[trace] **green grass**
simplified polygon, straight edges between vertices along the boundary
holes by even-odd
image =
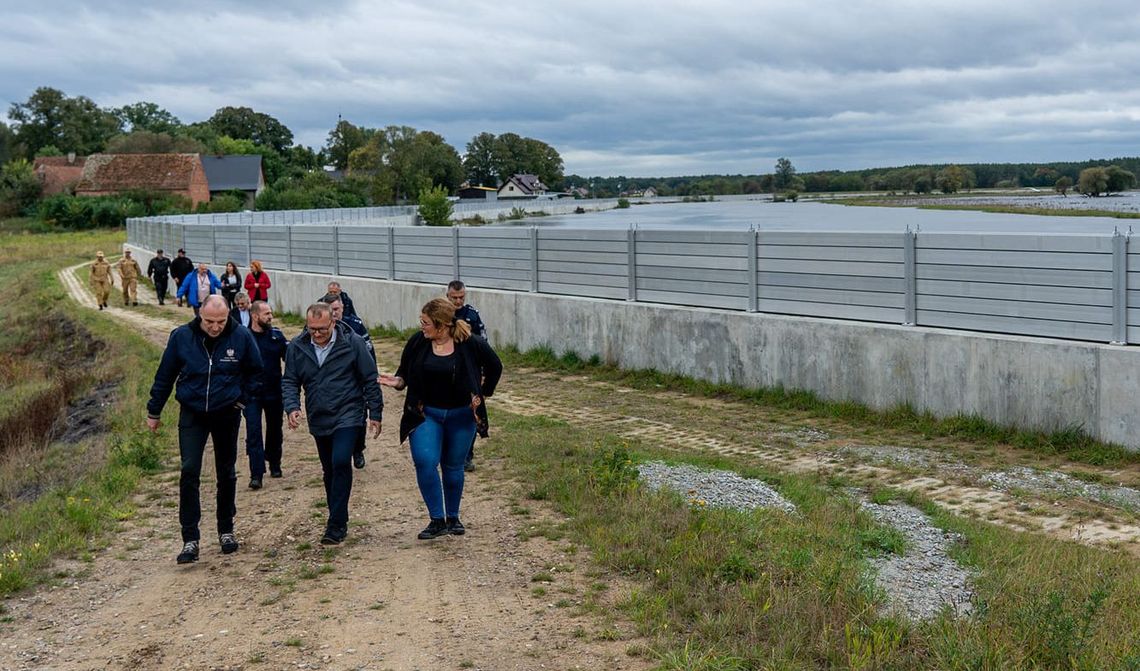
[[[155,438],[142,427],[139,412],[144,403],[160,352],[130,328],[71,304],[54,273],[61,267],[91,259],[97,249],[116,250],[125,239],[122,230],[75,233],[27,234],[23,232],[0,232],[0,317],[6,326],[0,333],[0,414],[6,439],[0,452],[0,596],[5,596],[53,578],[47,570],[53,557],[89,558],[104,545],[105,536],[133,514],[130,498],[144,475],[164,469],[173,453],[173,442],[166,428]],[[107,392],[101,400],[114,402],[106,411],[108,433],[70,446],[46,442],[42,414],[54,415],[72,399],[82,396],[99,383],[114,383],[113,394]],[[28,461],[39,467],[27,469]]]
[[[521,490],[541,488],[548,502],[568,517],[565,534],[591,552],[609,575],[620,574],[633,589],[619,604],[665,669],[839,668],[888,669],[946,669],[1133,668],[1140,659],[1140,613],[1131,605],[1140,601],[1140,574],[1131,555],[1004,529],[950,515],[913,494],[906,497],[926,509],[940,526],[964,535],[956,557],[977,572],[976,615],[957,619],[948,611],[929,623],[912,623],[878,615],[884,599],[868,579],[868,558],[906,549],[898,533],[875,524],[840,488],[829,485],[824,476],[785,474],[725,458],[694,460],[701,466],[733,467],[744,475],[761,477],[797,505],[797,513],[690,508],[681,494],[647,492],[638,485],[635,465],[643,459],[671,456],[599,431],[588,431],[542,417],[522,417],[500,412],[496,437],[485,449],[489,456],[502,457]],[[531,577],[541,586],[554,579],[554,569]],[[604,627],[605,638],[621,637],[620,628]],[[876,492],[877,501],[893,500],[893,492]],[[532,588],[532,596],[545,596],[547,589]]]
[[[1117,466],[1140,463],[1140,452],[1132,452],[1120,445],[1096,440],[1076,425],[1054,432],[1029,431],[1000,425],[975,415],[963,415],[941,418],[906,405],[887,410],[875,410],[859,403],[827,401],[810,391],[788,390],[781,387],[749,388],[730,384],[706,382],[685,376],[645,369],[631,370],[605,364],[596,356],[585,359],[572,351],[558,357],[548,346],[522,352],[508,346],[498,352],[507,367],[527,366],[567,372],[586,372],[598,378],[638,389],[656,391],[667,389],[710,398],[723,398],[752,403],[774,409],[802,412],[812,417],[840,420],[866,428],[885,429],[927,438],[949,438],[989,445],[1001,444],[1045,454],[1061,456],[1073,461],[1100,466]]]
[[[976,204],[960,203],[939,203],[940,199],[948,197],[958,198],[969,197],[969,194],[954,194],[949,196],[911,195],[900,197],[866,196],[834,199],[827,202],[834,204],[852,206],[875,207],[900,207],[921,209],[978,211],[995,213],[1071,217],[1105,217],[1127,219],[1140,218],[1140,213],[1111,210],[1076,208],[1050,208],[1009,204],[997,204],[980,202]],[[993,194],[978,194],[979,198]],[[1078,194],[1070,197],[1083,197]]]

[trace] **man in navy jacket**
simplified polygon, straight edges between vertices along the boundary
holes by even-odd
[[[217,525],[222,553],[229,554],[239,549],[232,524],[235,513],[237,443],[242,410],[247,400],[256,396],[258,381],[262,370],[261,355],[249,329],[240,327],[231,320],[225,299],[218,295],[207,296],[195,320],[173,330],[156,373],[147,408],[147,426],[154,433],[159,427],[162,410],[177,382],[175,396],[180,405],[178,425],[181,472],[179,484],[179,518],[184,546],[177,558],[179,565],[197,561],[199,553],[201,507],[200,502],[200,478],[205,445],[208,437],[213,440],[217,486]]]
[[[280,330],[272,326],[274,317],[271,306],[263,301],[256,301],[249,308],[250,320],[250,330],[259,349],[263,368],[258,395],[252,398],[245,408],[246,432],[246,450],[249,458],[251,479],[249,485],[250,489],[261,489],[267,461],[271,478],[282,478],[281,468],[283,441],[283,411],[281,391],[281,365],[285,358],[286,349],[289,341]],[[264,435],[262,431],[262,414],[265,419]]]
[[[377,378],[377,368],[363,341],[345,325],[335,322],[329,305],[317,302],[306,310],[306,329],[290,342],[286,353],[285,370],[282,380],[283,405],[291,429],[297,429],[301,420],[300,391],[305,390],[305,408],[310,432],[314,438],[321,463],[329,513],[325,532],[320,541],[324,545],[338,545],[347,536],[348,506],[352,483],[352,453],[360,433],[365,430],[363,419],[367,410],[369,418],[368,427],[374,437],[380,434],[383,401]]]

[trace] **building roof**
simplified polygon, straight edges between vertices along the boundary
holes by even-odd
[[[80,191],[111,192],[136,189],[175,191],[188,189],[196,166],[201,165],[197,154],[95,154],[88,157],[76,190]]]
[[[43,192],[46,196],[62,193],[79,181],[86,161],[86,157],[51,156],[53,157],[38,157],[34,159],[33,166],[34,171],[41,181]]]
[[[210,191],[222,191],[235,189],[245,191],[255,191],[261,187],[262,178],[262,156],[258,154],[251,155],[202,155],[201,159]]]
[[[544,192],[547,188],[536,175],[520,173],[513,175],[508,179],[508,183],[514,183],[524,195],[532,195],[540,192]]]

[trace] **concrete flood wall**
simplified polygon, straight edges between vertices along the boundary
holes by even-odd
[[[846,321],[482,289],[474,286],[468,294],[486,322],[493,345],[514,344],[523,350],[545,345],[560,354],[571,350],[586,358],[594,355],[624,368],[648,368],[720,383],[811,390],[826,399],[854,401],[882,410],[905,403],[942,417],[958,414],[978,415],[999,424],[1050,431],[1076,426],[1096,437],[1140,450],[1140,350],[1134,347]],[[420,306],[443,293],[443,286],[343,277],[337,279],[352,297],[358,312],[370,326],[392,324],[402,329],[417,326]],[[330,275],[272,271],[271,301],[276,310],[300,313],[325,291]],[[137,258],[150,259],[151,251],[134,247]]]

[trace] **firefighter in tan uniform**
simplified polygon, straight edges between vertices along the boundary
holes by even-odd
[[[139,264],[132,258],[130,250],[124,250],[124,255],[117,265],[122,282],[122,293],[125,306],[138,305],[137,300],[137,282],[142,273]]]
[[[90,275],[90,279],[92,287],[95,293],[97,301],[100,311],[107,307],[107,301],[114,283],[111,264],[106,261],[102,251],[98,251],[96,255],[96,259],[92,265]]]

